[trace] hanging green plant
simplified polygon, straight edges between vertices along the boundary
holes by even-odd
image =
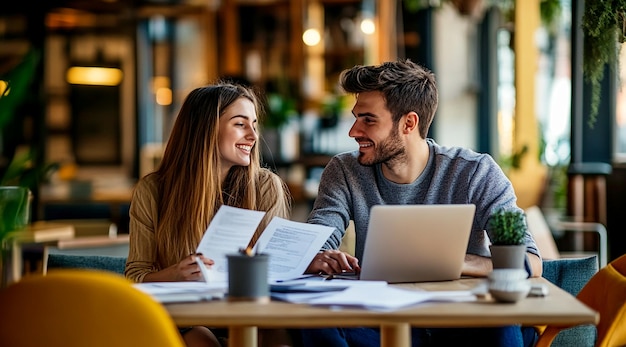
[[[588,124],[592,129],[597,119],[599,105],[601,98],[601,83],[604,77],[605,66],[607,65],[614,70],[619,68],[617,61],[621,46],[624,41],[625,28],[626,0],[597,0],[595,1],[586,1],[581,25],[583,33],[583,73],[585,81],[589,83],[591,94],[591,106]]]
[[[542,0],[540,3],[540,14],[541,20],[544,26],[545,26],[549,29],[553,29],[557,23],[557,19],[560,17],[562,9],[560,0]]]

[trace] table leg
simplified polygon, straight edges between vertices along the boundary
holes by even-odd
[[[251,327],[229,327],[228,346],[231,347],[257,347],[258,341],[257,327],[253,326]]]
[[[411,343],[411,329],[409,323],[398,323],[396,324],[389,324],[381,325],[380,330],[381,347],[410,347]]]
[[[21,275],[23,270],[22,259],[22,250],[21,245],[18,241],[13,241],[12,248],[11,253],[12,251],[12,260],[11,279],[13,282],[17,282],[21,279]]]

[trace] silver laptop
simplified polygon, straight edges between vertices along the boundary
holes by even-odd
[[[475,213],[475,204],[448,204],[446,205],[375,205],[371,210],[367,236],[365,243],[360,276],[360,280],[382,280],[390,283],[436,281],[454,280],[460,278]]]

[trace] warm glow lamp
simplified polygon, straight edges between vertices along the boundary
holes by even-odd
[[[361,31],[365,34],[370,35],[374,33],[375,31],[375,25],[374,21],[370,18],[366,18],[361,21],[360,26]]]
[[[123,72],[118,68],[94,66],[75,66],[69,68],[66,75],[67,82],[71,84],[108,86],[115,86],[121,83],[123,76]]]
[[[302,39],[304,43],[308,46],[314,46],[318,44],[321,40],[321,36],[318,30],[313,28],[311,28],[306,30],[303,34]]]

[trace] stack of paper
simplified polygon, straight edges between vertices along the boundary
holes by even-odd
[[[337,307],[363,308],[373,310],[394,310],[407,307],[426,302],[439,301],[476,301],[476,296],[470,291],[425,291],[411,290],[388,286],[377,287],[373,291],[371,287],[363,286],[352,286],[340,292],[313,298],[307,303],[314,305]]]
[[[357,308],[386,311],[399,309],[426,302],[445,301],[453,302],[477,300],[474,291],[427,291],[416,289],[404,289],[388,285],[385,281],[342,280],[325,280],[319,275],[290,281],[282,281],[271,285],[272,297],[276,299],[294,303],[302,303],[319,306]]]
[[[295,303],[309,303],[313,298],[325,297],[345,290],[351,287],[366,287],[375,290],[378,288],[387,286],[387,282],[383,281],[344,280],[340,279],[326,280],[323,276],[312,275],[292,280],[281,281],[273,282],[270,287],[271,291],[271,296],[275,299]]]
[[[186,282],[153,282],[139,283],[133,284],[136,288],[150,295],[156,300],[162,303],[189,302],[203,301],[223,298],[227,290],[225,283],[208,284],[204,282],[184,281]]]

